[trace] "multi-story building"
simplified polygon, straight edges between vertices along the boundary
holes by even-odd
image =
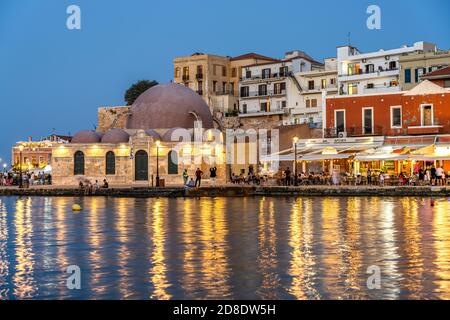
[[[32,137],[28,137],[28,141],[20,141],[15,144],[12,149],[12,162],[14,168],[19,169],[21,164],[21,170],[29,170],[42,169],[51,163],[52,147],[55,145],[69,143],[72,137],[52,134],[50,137],[43,138],[39,141],[33,141]]]
[[[400,48],[388,50],[380,50],[376,52],[362,53],[356,48],[352,46],[342,46],[337,48],[338,72],[338,89],[340,95],[369,94],[391,92],[398,92],[401,90],[400,83],[400,64],[399,60],[402,55],[414,53],[427,53],[436,52],[436,47],[434,44],[425,42],[417,42],[412,46],[404,46]]]
[[[297,50],[286,53],[285,58],[277,61],[248,65],[242,68],[241,79],[239,86],[240,97],[239,102],[239,117],[244,118],[249,118],[267,116],[275,116],[281,118],[290,116],[289,110],[293,107],[294,99],[302,90],[300,84],[294,74],[308,71],[321,70],[324,66],[310,57],[303,52]]]
[[[205,101],[210,107],[211,111],[215,116],[217,112],[228,113],[238,109],[238,84],[241,67],[248,64],[274,61],[274,59],[253,53],[246,54],[236,57],[220,56],[201,53],[194,53],[193,55],[184,57],[178,57],[174,59],[174,82],[182,84],[194,90],[203,97]]]
[[[301,88],[300,92],[293,90],[290,91],[291,95],[289,99],[291,103],[289,104],[291,117],[285,121],[285,124],[307,123],[314,124],[322,124],[322,117],[325,107],[326,96],[337,94],[337,58],[328,58],[323,60],[325,61],[324,68],[316,70],[299,72],[294,74]]]
[[[432,52],[417,52],[401,55],[399,60],[401,72],[400,73],[400,87],[404,90],[409,90],[421,82],[425,74],[450,66],[450,51],[437,50]]]
[[[441,134],[450,132],[450,91],[430,81],[426,80],[408,91],[389,93],[329,97],[327,101],[324,134],[325,138],[338,138],[372,136],[395,136]]]

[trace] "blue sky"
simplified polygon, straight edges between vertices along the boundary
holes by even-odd
[[[0,158],[10,160],[10,146],[16,141],[32,136],[36,138],[50,134],[53,130],[60,135],[93,128],[99,106],[122,105],[124,91],[135,81],[141,79],[154,79],[160,82],[168,82],[172,77],[172,59],[177,56],[188,55],[197,51],[232,56],[250,52],[255,52],[281,58],[285,52],[294,49],[302,49],[318,60],[335,55],[336,46],[347,43],[347,33],[351,31],[351,43],[363,51],[393,48],[421,40],[435,42],[442,49],[450,49],[450,0],[409,1],[377,0],[310,1],[294,0],[290,1],[240,0],[217,1],[211,0],[182,0],[178,1],[136,0],[121,1],[93,0],[0,0],[0,103],[2,115],[0,142]],[[382,13],[381,30],[369,30],[366,26],[366,8],[371,4],[379,5]],[[81,30],[67,30],[66,25],[66,7],[76,3],[81,9]]]

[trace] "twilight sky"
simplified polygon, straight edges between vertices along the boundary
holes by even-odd
[[[130,84],[140,79],[154,79],[161,83],[170,81],[173,75],[172,62],[173,57],[199,52],[233,56],[250,52],[281,58],[285,52],[294,49],[303,50],[318,60],[336,55],[336,46],[347,44],[347,33],[351,31],[351,43],[364,52],[392,48],[422,40],[437,43],[441,49],[450,49],[450,0],[398,0],[332,0],[328,1],[278,0],[230,0],[224,1],[202,0],[129,0],[125,1],[97,0],[0,0],[0,107],[3,121],[0,127],[0,158],[10,162],[10,149],[12,144],[31,135],[36,139],[54,132],[61,134],[74,133],[82,129],[92,129],[96,121],[98,106],[123,105],[123,94]],[[381,6],[381,30],[369,30],[366,26],[366,9],[371,3]],[[81,8],[81,30],[68,30],[66,26],[66,8],[73,3]]]

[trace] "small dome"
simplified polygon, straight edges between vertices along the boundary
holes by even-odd
[[[71,141],[71,143],[98,143],[102,140],[101,139],[100,135],[96,132],[92,130],[84,130],[79,132],[74,135]]]
[[[156,140],[161,140],[161,136],[154,130],[152,129],[149,129],[145,130],[145,133],[149,136],[153,137]]]
[[[106,132],[103,137],[101,141],[103,143],[128,143],[129,141],[129,134],[125,131],[121,129],[115,128]]]
[[[173,128],[166,131],[163,136],[162,139],[163,141],[168,142],[178,142],[183,141],[184,137],[185,134],[186,136],[186,129],[178,127],[177,128]],[[192,136],[190,132],[188,131],[191,138],[190,137],[190,141],[192,141]],[[179,130],[179,132],[175,132],[178,130]]]
[[[210,110],[208,106],[201,96],[191,89],[183,85],[172,83],[157,85],[147,90],[138,97],[131,107],[131,114],[127,121],[127,129],[168,129],[178,127],[187,128],[193,128],[196,120],[201,120],[203,128],[213,128],[213,119]]]

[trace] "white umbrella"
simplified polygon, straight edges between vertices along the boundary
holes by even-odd
[[[45,174],[51,174],[52,172],[52,167],[51,165],[47,165],[43,170]]]

